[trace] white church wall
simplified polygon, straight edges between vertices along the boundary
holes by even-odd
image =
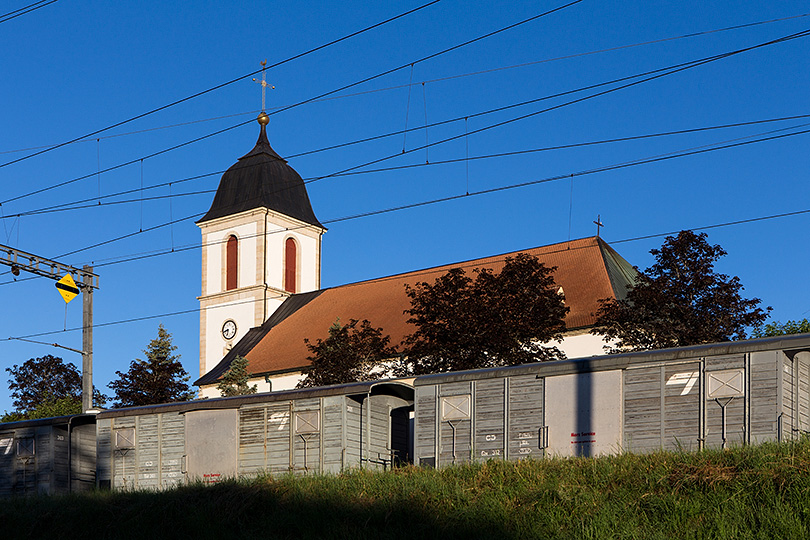
[[[257,393],[264,393],[274,391],[290,390],[295,388],[304,377],[301,372],[294,372],[270,377],[269,384],[264,377],[252,378],[248,381],[249,386],[257,386]],[[213,398],[222,397],[215,384],[200,388],[199,398]]]
[[[297,254],[297,287],[296,292],[307,292],[320,289],[320,230],[311,226],[305,226],[300,222],[278,215],[271,214],[273,223],[268,223],[267,246],[267,281],[270,286],[280,290],[284,290],[284,261],[286,240],[291,237],[296,241],[298,247]]]
[[[578,358],[602,355],[606,354],[604,347],[612,345],[612,343],[605,343],[602,337],[588,333],[588,330],[583,332],[564,336],[563,342],[556,346],[565,353],[568,358]]]
[[[205,320],[205,360],[204,365],[206,373],[218,364],[233,345],[239,341],[254,324],[254,311],[257,307],[253,301],[252,295],[248,297],[208,308]],[[233,320],[237,327],[236,335],[231,340],[225,340],[222,334],[222,325],[227,320]]]
[[[203,295],[215,294],[225,290],[225,268],[227,257],[227,240],[233,234],[238,240],[237,288],[247,287],[256,284],[256,271],[257,235],[258,231],[257,223],[253,222],[236,225],[232,224],[227,228],[211,232],[203,236],[203,242],[207,251],[208,268],[205,282],[206,286]]]

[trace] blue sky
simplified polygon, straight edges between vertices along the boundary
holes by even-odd
[[[619,85],[615,84],[487,114],[483,112],[760,44],[810,28],[806,2],[582,2],[422,63],[419,59],[565,4],[561,2],[491,2],[444,0],[410,15],[269,71],[268,109],[284,108],[400,66],[408,67],[317,101],[271,114],[270,143],[307,180],[401,153],[370,168],[411,167],[372,173],[324,178],[307,185],[316,216],[330,228],[324,239],[322,284],[329,286],[593,235],[598,214],[605,225],[602,236],[630,262],[645,269],[666,233],[810,209],[808,134],[808,118],[481,159],[464,158],[809,114],[810,61],[807,37],[763,47],[577,103],[563,104]],[[97,324],[185,311],[189,313],[95,328],[95,383],[101,390],[145,348],[161,321],[172,335],[188,372],[196,379],[199,335],[200,252],[200,234],[193,218],[63,257],[66,253],[208,210],[221,173],[256,143],[260,88],[248,77],[210,93],[76,143],[10,164],[50,145],[62,143],[254,71],[262,59],[275,63],[421,5],[417,2],[194,2],[120,3],[62,0],[0,24],[2,51],[0,157],[0,243],[76,265],[94,264],[102,280],[94,301]],[[804,318],[810,311],[804,276],[810,260],[801,231],[808,228],[809,214],[708,229],[709,239],[729,251],[717,270],[740,277],[748,297],[760,297],[776,319]],[[0,369],[49,353],[80,363],[75,353],[5,338],[22,337],[81,348],[81,326],[80,299],[66,306],[48,279],[12,279],[5,266],[0,269]],[[574,177],[358,219],[327,222],[362,213],[565,175]],[[779,135],[783,138],[591,174],[579,173],[631,161]],[[411,132],[327,151],[314,150],[402,130],[407,126]],[[141,201],[141,191],[112,198],[108,195],[144,187],[172,182],[142,195],[175,197]],[[60,212],[29,212],[87,199],[90,207]],[[244,122],[241,126],[154,157],[143,157]],[[553,110],[476,133],[483,128],[557,105]],[[87,178],[31,196],[16,197],[88,174]],[[0,410],[12,409],[7,390],[0,391]],[[413,152],[406,151],[453,136],[455,140]],[[10,12],[31,2],[5,2],[2,12]],[[119,263],[134,256],[167,251],[171,253]],[[97,171],[131,161],[136,163],[101,174]],[[423,125],[467,117],[425,130]]]

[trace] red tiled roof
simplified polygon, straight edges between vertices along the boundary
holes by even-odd
[[[411,306],[405,292],[405,284],[413,285],[419,281],[432,282],[451,268],[462,267],[469,272],[476,268],[490,268],[497,273],[503,266],[505,257],[519,253],[527,253],[535,256],[548,267],[558,267],[553,274],[556,284],[563,288],[566,304],[570,309],[565,321],[569,330],[593,326],[599,298],[624,297],[626,286],[633,278],[633,268],[600,238],[592,237],[495,256],[335,287],[326,289],[270,329],[264,336],[246,355],[251,373],[264,374],[297,369],[308,365],[308,350],[304,342],[305,337],[312,342],[328,337],[328,328],[338,319],[346,323],[351,319],[368,319],[374,327],[380,327],[390,336],[392,345],[398,344],[413,331],[413,326],[407,323],[408,315],[403,312]]]

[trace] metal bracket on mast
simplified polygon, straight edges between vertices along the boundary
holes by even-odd
[[[80,269],[42,257],[14,248],[0,244],[0,263],[12,267],[12,272],[16,277],[22,270],[52,279],[58,280],[68,273],[77,276],[76,283],[80,289],[88,288],[99,289],[99,276],[85,269]]]
[[[0,244],[0,263],[11,267],[12,275],[18,276],[21,270],[58,281],[66,274],[76,275],[75,285],[82,292],[83,302],[83,328],[82,347],[81,351],[55,344],[55,346],[82,354],[82,411],[86,412],[93,408],[93,391],[92,372],[93,350],[93,290],[99,288],[99,276],[92,272],[92,267],[86,265],[81,269]],[[77,294],[74,288],[73,294]]]

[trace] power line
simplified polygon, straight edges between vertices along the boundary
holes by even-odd
[[[473,131],[473,134],[509,123],[564,106],[579,102],[638,84],[652,80],[721,59],[769,45],[780,43],[793,39],[804,37],[810,34],[810,30],[806,30],[763,43],[729,52],[711,56],[703,59],[678,64],[675,68],[666,70],[662,73],[594,94],[539,111],[501,122]],[[322,177],[317,177],[309,182],[315,181],[363,167],[367,165],[387,160],[401,154],[395,154],[360,165]],[[95,247],[107,244],[137,235],[145,231],[138,231],[97,244],[76,250],[62,256],[73,254]],[[426,205],[461,198],[461,196],[447,198],[389,209],[386,212]],[[431,144],[431,145],[440,144],[461,137],[455,136]],[[514,185],[508,189],[541,182],[539,180],[527,183]],[[359,215],[356,217],[364,217],[385,212],[382,211],[376,211],[371,213]],[[195,214],[180,220],[173,220],[170,224],[197,216],[202,214]],[[656,158],[648,162],[657,161],[670,158]],[[415,148],[407,152],[417,151],[424,148]],[[682,155],[690,155],[701,152],[696,151]],[[153,230],[167,224],[163,224],[149,229]],[[494,191],[500,191],[507,188],[496,188]],[[725,147],[738,146],[734,144]],[[780,138],[784,136],[774,137],[772,138]],[[740,144],[751,144],[750,143],[738,143]],[[771,140],[771,138],[762,140]],[[486,190],[491,192],[494,190]]]
[[[588,141],[489,154],[442,160],[434,160],[427,164],[422,162],[411,164],[344,173],[335,176],[342,176],[377,173],[414,168],[456,163],[472,160],[488,159],[567,149],[579,148],[598,145],[642,140],[670,136],[757,125],[768,123],[810,118],[810,114],[790,116],[699,127]],[[56,212],[94,208],[113,205],[128,204],[172,198],[214,193],[216,189],[165,195],[96,203],[100,197],[92,197],[80,200],[4,216],[0,216],[0,219],[14,219],[24,216],[45,215]],[[149,186],[143,189],[152,189],[223,173],[224,171],[210,173]],[[102,200],[141,191],[140,187],[102,196]]]
[[[447,267],[472,268],[481,266],[480,259],[487,259],[491,262],[497,262],[504,261],[511,253],[492,257],[484,257],[471,261],[467,261],[457,264],[450,263],[436,267],[378,278],[326,288],[347,287],[357,286],[372,281],[376,282],[402,278],[406,274],[415,278],[422,275],[436,274],[441,267]],[[688,230],[698,231],[707,230],[799,215],[810,214],[810,209],[784,213],[694,227]],[[191,309],[106,322],[95,324],[94,327],[98,328],[186,314],[199,313],[202,308],[198,307]],[[679,231],[671,231],[609,241],[609,244],[627,243],[678,234]],[[5,341],[16,340],[27,341],[31,338],[81,330],[82,326],[68,329],[42,332],[22,336],[8,337]],[[238,305],[255,303],[265,301],[264,297],[216,306],[212,306],[205,309],[216,309]],[[578,249],[585,249],[585,247],[568,247],[544,252],[543,256],[561,252],[568,252]],[[267,299],[284,298],[282,294]],[[560,244],[571,244],[570,240]]]
[[[25,14],[29,13],[56,2],[58,0],[41,0],[31,4],[22,8],[0,15],[0,23],[3,23]]]
[[[725,58],[767,46],[805,37],[810,33],[809,29],[752,46],[728,52],[649,71],[561,93],[491,110],[480,114],[486,114],[544,100],[640,77],[646,78],[537,111],[475,130],[471,132],[455,136],[383,157],[327,175],[306,180],[309,183],[332,177],[410,153],[511,123],[617,91]],[[246,124],[253,120],[234,125],[157,152],[102,170],[59,183],[0,202],[0,206],[9,202],[64,186],[100,173],[104,173],[157,156]],[[582,1],[577,0],[571,3],[485,35],[425,57],[415,62],[420,62],[466,45]],[[275,111],[274,114],[376,78],[411,65],[407,64],[388,71],[324,94]],[[333,149],[344,145],[337,145],[325,149]],[[401,134],[402,130],[394,133]]]
[[[615,79],[535,99],[476,113],[471,116],[479,116],[549,99],[642,77],[646,78],[603,91],[514,118],[432,143],[393,154],[327,175],[308,179],[306,184],[326,178],[342,176],[346,173],[409,153],[478,133],[524,119],[610,93],[708,63],[762,47],[807,36],[810,30],[806,30],[753,46],[678,64]],[[210,134],[179,145],[99,171],[105,173],[155,156],[203,139],[212,135]],[[5,203],[72,183],[99,174],[94,172],[1,202],[0,206]],[[324,148],[318,151],[328,150],[356,143],[347,143]],[[433,125],[438,125],[452,121],[457,121],[465,117],[459,117],[453,120],[439,122]],[[360,139],[359,142],[365,142],[384,136]],[[396,131],[383,136],[399,135],[404,131]],[[214,133],[219,134],[233,128],[226,128]],[[292,157],[302,156],[308,153],[301,153]]]
[[[423,150],[431,146],[445,143],[528,118],[567,106],[585,101],[634,86],[719,60],[763,47],[796,39],[810,36],[810,29],[748,47],[729,52],[711,56],[698,60],[690,61],[654,71],[658,74],[579,98],[517,117],[444,139],[380,158],[333,173],[312,179],[306,183],[310,183],[335,176],[381,162],[398,157],[404,154]]]
[[[363,79],[319,95],[276,110],[268,114],[276,114],[311,102],[398,71],[404,67],[431,59],[521,25],[584,1],[575,0],[569,3],[470,40],[424,57],[418,60]],[[250,76],[260,73],[263,70],[257,70],[246,75],[183,99],[131,118],[108,127],[74,139],[51,148],[51,150],[94,135],[191,99]],[[249,120],[234,125],[185,142],[120,165],[99,172],[107,172],[142,160],[151,158],[186,146],[245,125],[253,121]],[[57,188],[87,177],[86,176],[37,190],[2,201],[0,205]],[[0,165],[0,168],[49,151],[44,150]],[[276,67],[286,61],[269,66]],[[432,4],[440,0],[433,0]]]
[[[559,180],[617,170],[634,166],[658,162],[720,150],[732,148],[804,134],[810,133],[810,128],[796,132],[770,136],[741,142],[719,143],[682,151],[669,153],[567,174],[563,174],[474,192],[440,198],[376,210],[358,214],[325,220],[324,224],[336,223],[437,204],[475,196],[485,195]],[[170,251],[153,252],[118,261],[94,265],[99,267],[139,260],[224,243],[224,240],[203,244],[197,244],[175,248]],[[64,254],[59,257],[77,253],[114,242],[202,215],[202,212],[187,217],[157,225],[148,229],[134,232]],[[810,212],[809,210],[773,216],[780,217],[787,215],[795,215]],[[283,233],[300,227],[294,227],[268,233],[268,234]],[[803,126],[795,126],[775,131],[781,131]],[[260,234],[244,236],[245,238],[256,237]],[[25,281],[34,277],[21,279],[16,281]],[[0,283],[2,285],[13,283],[13,281]],[[756,218],[759,220],[771,218]]]
[[[537,65],[557,61],[570,59],[665,42],[702,36],[723,32],[786,21],[810,16],[810,12],[787,17],[759,21],[710,30],[695,32],[653,40],[588,51],[505,66],[500,66],[484,70],[469,72],[398,85],[324,98],[313,102],[341,99],[363,95],[440,82],[461,78],[487,74],[500,71]],[[102,140],[147,133],[160,130],[180,127],[241,116],[257,114],[261,110],[252,110],[244,112],[235,113],[171,124],[99,137]],[[0,151],[0,155],[49,148],[54,144],[44,145]],[[91,142],[96,139],[86,138],[68,144]],[[424,129],[423,125],[412,129]],[[432,127],[440,123],[434,123],[427,127]]]
[[[253,71],[245,75],[238,77],[149,111],[137,115],[95,131],[53,146],[47,149],[33,153],[11,161],[0,164],[0,168],[28,159],[81,140],[104,132],[177,105],[196,98],[222,88],[244,79],[260,73],[265,69],[263,65],[261,69]],[[439,2],[441,0],[433,0],[427,3],[375,24],[285,59],[270,65],[266,69],[271,69],[300,58],[368,31],[416,12]]]

